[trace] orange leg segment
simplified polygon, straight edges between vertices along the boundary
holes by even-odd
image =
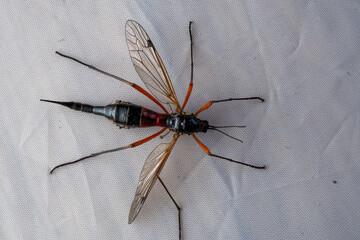
[[[209,108],[210,108],[213,103],[214,102],[210,101],[207,103],[197,111],[194,115],[195,116],[196,116],[201,112]]]
[[[193,81],[192,78],[188,88],[187,94],[181,109],[183,111],[188,101],[192,91],[193,87]]]
[[[51,170],[50,173],[51,174],[58,168],[68,165],[72,164],[97,156],[107,153],[114,152],[130,148],[133,148],[143,144],[149,141],[158,136],[166,130],[168,128],[163,128],[158,132],[148,137],[125,146],[117,148],[107,150],[91,154],[87,156],[81,158],[77,160],[65,163],[58,165]]]
[[[131,86],[146,96],[159,106],[166,114],[170,114],[168,112],[163,105],[148,92],[146,90],[134,83],[129,82]]]
[[[210,101],[207,103],[197,111],[194,115],[195,116],[196,116],[201,112],[211,107],[213,103],[224,102],[228,101],[243,100],[260,100],[262,102],[266,101],[262,98],[258,97],[249,97],[247,98],[232,98],[220,100],[216,100]]]
[[[79,63],[90,68],[91,69],[101,73],[107,76],[111,77],[124,83],[129,85],[134,88],[138,91],[146,96],[160,107],[164,112],[168,114],[168,112],[163,105],[148,92],[141,87],[134,83],[128,81],[124,79],[109,73],[95,67],[89,64],[83,62],[75,58],[61,53],[57,51],[56,52],[57,54],[63,57],[70,59]]]
[[[208,147],[201,142],[195,135],[196,134],[191,134],[192,136],[195,140],[205,152],[206,154],[211,155],[211,153]]]
[[[191,134],[192,136],[195,140],[205,152],[207,155],[215,157],[226,160],[232,162],[240,164],[257,169],[265,169],[265,166],[261,166],[261,167],[253,165],[252,165],[245,163],[233,160],[233,159],[228,158],[213,154],[210,151],[195,135],[196,134]]]

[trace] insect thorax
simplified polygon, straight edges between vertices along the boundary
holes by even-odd
[[[165,124],[166,127],[175,132],[180,133],[190,134],[200,132],[206,132],[208,128],[208,121],[199,119],[192,114],[190,115],[175,113],[176,114],[171,114],[167,116]]]

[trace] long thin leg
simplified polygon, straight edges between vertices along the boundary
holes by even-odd
[[[149,141],[158,136],[166,130],[168,128],[163,128],[163,129],[156,133],[148,137],[133,143],[126,146],[121,147],[103,151],[91,154],[87,156],[81,158],[77,160],[65,163],[58,165],[51,170],[50,173],[51,174],[58,168],[68,165],[72,164],[97,156],[107,153],[118,151],[130,148],[133,148],[143,144]]]
[[[192,22],[190,22],[189,25],[190,44],[191,58],[191,76],[189,86],[187,92],[187,94],[184,101],[182,106],[181,111],[183,111],[188,101],[192,91],[193,87],[193,54],[193,48],[192,33],[191,28]]]
[[[172,201],[175,205],[178,211],[178,218],[179,234],[179,239],[181,239],[181,209],[172,196],[162,180],[159,176],[157,177],[160,182],[164,188],[171,199]]]
[[[262,98],[258,97],[249,97],[247,98],[232,98],[221,100],[216,100],[210,101],[207,103],[197,111],[194,115],[195,116],[196,116],[201,112],[211,107],[212,104],[215,103],[230,101],[239,100],[260,100],[262,102],[266,101]]]
[[[210,156],[216,157],[222,159],[232,162],[240,164],[257,169],[265,169],[265,166],[260,167],[258,166],[252,165],[245,163],[233,160],[233,159],[228,158],[213,154],[210,151],[195,135],[196,134],[191,134],[192,136],[200,146],[205,152],[207,154]]]
[[[79,63],[90,68],[91,69],[101,73],[107,76],[111,77],[124,83],[129,85],[134,88],[138,91],[146,96],[159,106],[165,113],[169,113],[168,112],[163,105],[148,92],[144,89],[136,84],[128,81],[124,79],[109,73],[99,69],[89,64],[83,62],[75,58],[61,53],[57,51],[56,52],[57,54],[63,57],[70,59]]]

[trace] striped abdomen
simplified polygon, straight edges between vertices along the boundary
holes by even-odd
[[[165,122],[166,114],[160,114],[150,110],[137,105],[132,104],[127,102],[116,102],[116,103],[108,105],[104,107],[94,107],[92,112],[96,114],[102,115],[106,117],[117,125],[121,127],[127,128],[142,127],[161,126],[165,126]]]

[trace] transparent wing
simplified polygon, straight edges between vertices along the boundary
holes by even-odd
[[[181,109],[171,82],[164,65],[152,42],[146,32],[141,25],[134,21],[128,20],[126,24],[126,38],[129,50],[130,56],[136,71],[146,86],[154,96],[161,102],[167,104],[173,104],[178,112]]]
[[[157,179],[157,177],[162,169],[174,146],[179,135],[174,133],[173,140],[169,143],[163,143],[157,146],[151,153],[146,160],[140,175],[139,183],[138,184],[134,199],[131,206],[128,222],[129,224],[133,222],[137,216],[147,197]]]

